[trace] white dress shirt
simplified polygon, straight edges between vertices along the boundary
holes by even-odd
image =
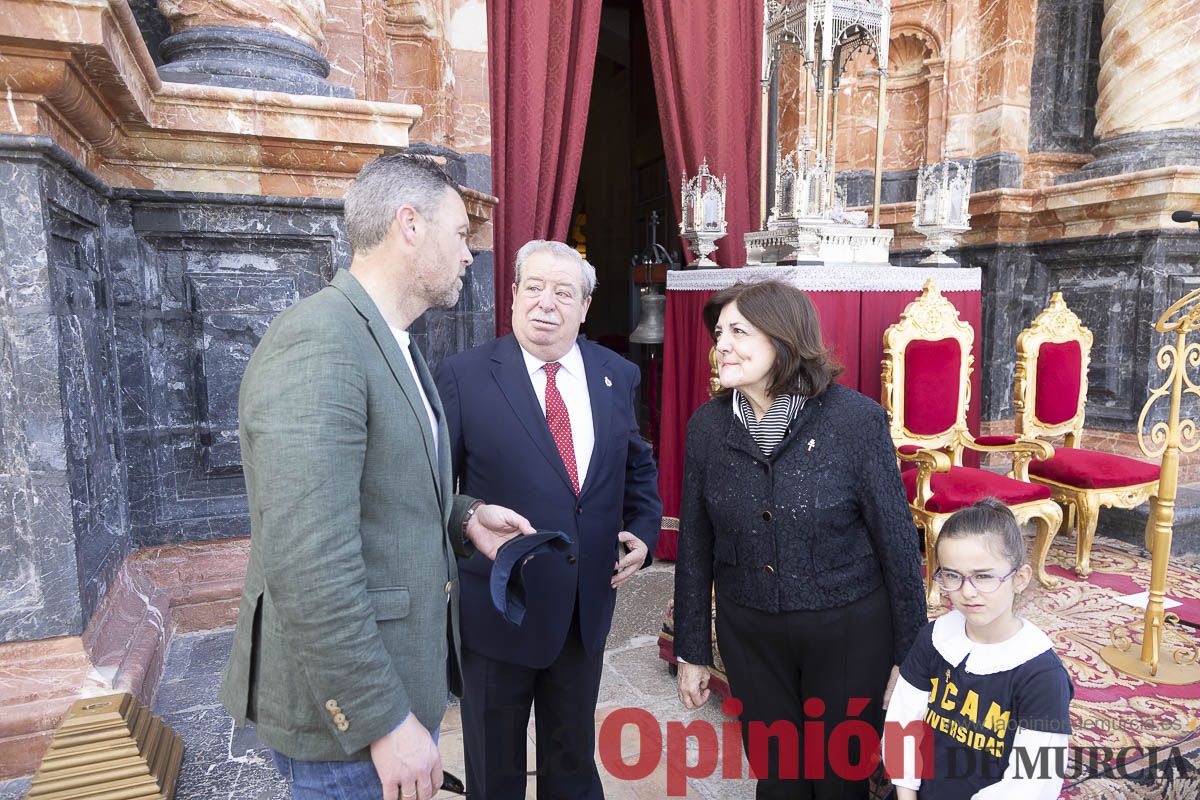
[[[409,347],[410,336],[405,330],[391,326],[389,326],[398,343],[415,382],[419,392],[430,422],[435,463],[439,457],[438,450],[438,422],[437,417],[426,394]]]
[[[556,385],[565,403],[570,420],[579,484],[581,488],[584,484],[595,441],[592,412],[583,359],[577,343],[573,344],[571,350],[557,361],[561,366],[556,375]],[[546,411],[545,402],[546,376],[543,367],[546,362],[532,355],[522,347],[521,350],[532,385],[544,416]]]

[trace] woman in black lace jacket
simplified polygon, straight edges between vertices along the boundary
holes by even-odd
[[[800,737],[780,740],[798,759],[784,755],[781,776],[778,750],[771,746],[767,771],[751,762],[759,779],[757,797],[866,798],[866,781],[845,781],[833,774],[833,765],[860,762],[855,738],[832,738],[840,753],[829,751],[829,735],[850,716],[880,727],[883,717],[882,701],[893,665],[901,663],[926,619],[916,533],[908,509],[883,408],[865,396],[832,382],[838,372],[823,345],[816,311],[804,293],[783,283],[740,284],[715,294],[702,313],[716,344],[722,393],[695,412],[688,425],[674,605],[674,654],[679,658],[678,691],[688,709],[705,703],[711,661],[710,612],[714,582],[716,595],[716,635],[733,696],[742,703],[743,743],[751,757],[750,722],[791,721]],[[788,780],[786,765],[798,763],[802,774],[808,752],[824,753],[824,775],[803,774],[800,780]],[[822,722],[825,743],[805,742],[805,722]]]

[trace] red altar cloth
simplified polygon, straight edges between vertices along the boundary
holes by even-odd
[[[883,332],[898,319],[904,308],[918,296],[925,279],[931,276],[975,332],[969,428],[977,436],[980,418],[981,302],[979,269],[960,269],[826,266],[822,267],[761,267],[670,272],[668,277],[660,439],[658,452],[659,489],[663,502],[663,522],[655,557],[673,561],[676,557],[686,426],[694,410],[708,399],[710,337],[700,316],[704,304],[718,289],[748,279],[780,279],[805,290],[817,309],[825,342],[845,369],[838,381],[878,401],[881,397],[880,365],[883,353]]]

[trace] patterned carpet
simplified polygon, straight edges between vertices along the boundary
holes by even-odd
[[[1112,540],[1097,540],[1092,553],[1093,572],[1086,581],[1074,576],[1074,537],[1059,536],[1048,558],[1048,572],[1061,582],[1050,591],[1034,582],[1025,594],[1019,612],[1049,635],[1077,687],[1072,707],[1072,748],[1081,748],[1087,762],[1094,760],[1086,748],[1109,748],[1095,754],[1095,767],[1088,763],[1068,785],[1062,796],[1074,798],[1200,798],[1200,684],[1178,687],[1150,684],[1116,673],[1100,658],[1100,650],[1111,643],[1110,634],[1115,625],[1128,624],[1135,632],[1135,647],[1140,647],[1143,611],[1120,602],[1117,597],[1146,590],[1150,579],[1150,560],[1142,548]],[[1195,647],[1200,619],[1200,567],[1190,561],[1181,561],[1169,567],[1167,595],[1183,604],[1171,610],[1181,618],[1179,629]],[[1124,748],[1123,769],[1117,765]],[[1150,769],[1152,759],[1158,767]]]
[[[1178,687],[1146,683],[1117,673],[1100,658],[1100,650],[1112,643],[1111,633],[1116,625],[1129,625],[1134,631],[1134,647],[1140,649],[1143,610],[1121,602],[1118,597],[1143,591],[1149,586],[1151,562],[1143,548],[1111,539],[1097,539],[1092,552],[1092,573],[1086,581],[1074,575],[1074,536],[1058,536],[1047,559],[1047,571],[1060,581],[1054,589],[1044,589],[1035,580],[1021,598],[1019,613],[1048,633],[1074,682],[1076,694],[1071,706],[1072,750],[1062,797],[1074,800],[1185,800],[1200,798],[1200,683]],[[1167,596],[1182,603],[1169,611],[1181,619],[1176,629],[1195,647],[1200,641],[1200,565],[1188,558],[1169,565]],[[669,661],[673,654],[670,613],[659,641],[660,657]],[[875,785],[875,797],[887,797],[888,785]],[[722,681],[713,686],[723,696],[729,692]]]

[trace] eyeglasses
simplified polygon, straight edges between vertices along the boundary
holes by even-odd
[[[985,573],[972,576],[967,576],[953,571],[938,569],[933,576],[934,581],[943,589],[947,591],[958,591],[963,585],[964,581],[968,582],[980,593],[989,594],[998,590],[1003,582],[1007,580],[1019,570],[1015,568],[1007,574],[1001,577],[989,573]]]

